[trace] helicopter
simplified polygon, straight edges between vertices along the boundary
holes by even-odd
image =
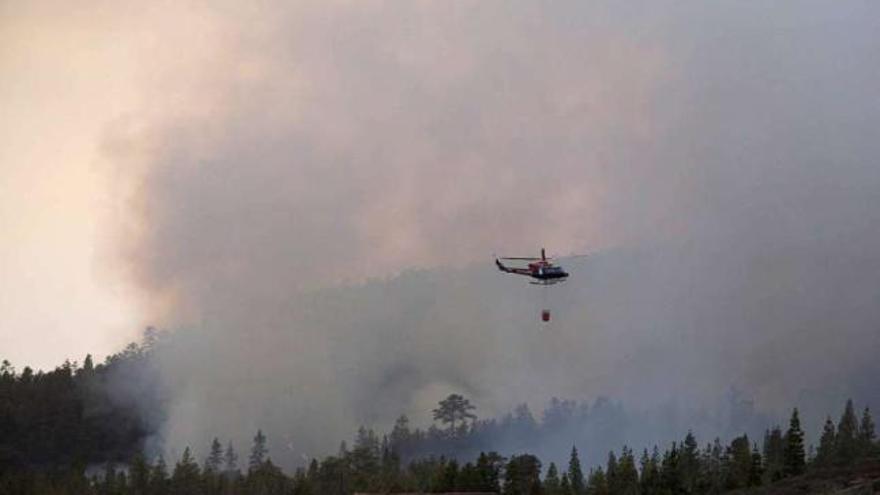
[[[498,269],[503,272],[526,276],[534,279],[529,282],[534,285],[547,286],[558,284],[565,281],[570,275],[563,268],[547,258],[544,247],[540,251],[541,257],[508,257],[496,258],[495,262]],[[549,323],[551,319],[551,314],[550,309],[547,309],[547,290],[542,290],[545,309],[541,309],[541,320],[545,323]],[[526,268],[511,267],[504,264],[501,260],[508,261],[529,261]],[[571,257],[580,257],[588,255],[574,255]]]
[[[535,280],[530,282],[535,285],[553,285],[565,281],[569,274],[563,270],[561,266],[554,264],[553,261],[547,258],[545,253],[545,249],[541,248],[541,257],[508,257],[496,258],[495,263],[499,270],[506,273],[511,273],[530,277]],[[501,260],[510,261],[529,261],[527,268],[518,268],[506,266]]]

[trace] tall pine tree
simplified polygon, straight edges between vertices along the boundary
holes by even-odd
[[[762,483],[763,475],[762,458],[756,443],[754,443],[751,455],[751,466],[749,476],[749,486],[752,487],[760,486]]]
[[[635,459],[632,450],[624,445],[618,463],[616,479],[617,493],[621,495],[639,495],[639,478],[638,471],[635,464]]]
[[[698,445],[692,432],[689,430],[681,446],[680,465],[682,482],[684,488],[688,493],[692,493],[696,491],[697,481],[700,471]]]
[[[620,493],[620,488],[618,472],[618,461],[614,452],[610,450],[606,465],[605,475],[608,487],[610,493],[615,494]]]
[[[568,479],[571,486],[572,495],[584,495],[585,493],[586,485],[576,446],[573,445],[571,451],[568,469]]]
[[[571,494],[561,492],[561,481],[555,463],[551,462],[549,465],[544,481],[544,495],[569,495]]]
[[[222,467],[223,457],[223,452],[222,447],[218,439],[215,437],[212,442],[208,456],[205,461],[204,471],[207,473],[218,473]]]
[[[151,471],[149,483],[150,487],[150,493],[157,494],[163,494],[167,492],[168,486],[168,477],[167,466],[162,455],[161,454],[158,458]]]
[[[591,470],[587,482],[586,494],[590,495],[609,495],[610,492],[607,479],[601,467]]]
[[[781,429],[778,425],[765,433],[763,449],[764,465],[765,478],[770,482],[776,481],[782,478],[784,470],[783,466],[783,462],[785,446]]]
[[[541,463],[535,455],[524,454],[517,456],[512,456],[508,462],[505,472],[504,495],[541,495],[542,489],[540,478],[541,470]]]
[[[804,434],[800,426],[797,407],[792,412],[789,428],[785,436],[785,445],[783,463],[785,476],[795,476],[804,473],[805,463]]]
[[[858,422],[851,399],[846,402],[845,409],[838,424],[836,442],[836,459],[838,464],[851,464],[856,458],[858,454],[858,444],[857,440],[858,428]]]
[[[744,488],[749,486],[750,477],[752,465],[752,456],[750,450],[750,443],[746,434],[732,440],[730,445],[727,450],[726,486],[730,489]]]
[[[827,416],[823,428],[823,432],[821,436],[819,446],[814,461],[817,466],[822,467],[828,467],[834,463],[836,436],[835,426],[830,416]]]
[[[560,482],[560,493],[564,495],[571,495],[572,491],[571,486],[569,480],[568,473],[563,472]]]
[[[254,438],[249,460],[249,472],[252,472],[258,469],[264,464],[268,452],[266,436],[259,430]]]
[[[238,456],[234,449],[232,442],[228,442],[228,443],[224,453],[224,472],[227,477],[232,477],[238,474]]]
[[[186,494],[195,494],[200,492],[201,485],[199,468],[192,455],[189,447],[186,447],[182,457],[175,467],[171,479],[171,488],[173,493]]]
[[[660,486],[659,463],[659,451],[655,445],[652,455],[649,456],[647,449],[644,450],[640,460],[640,490],[642,495],[653,495],[659,492]]]
[[[868,407],[865,407],[860,424],[858,434],[857,440],[859,455],[862,456],[872,455],[875,448],[874,444],[875,436],[875,427],[874,422]]]

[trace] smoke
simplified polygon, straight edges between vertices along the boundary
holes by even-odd
[[[714,410],[733,386],[776,415],[795,404],[823,415],[849,395],[877,402],[878,296],[880,292],[880,135],[878,12],[872,3],[713,4],[588,5],[582,2],[435,2],[321,2],[197,8],[203,39],[148,80],[145,111],[128,116],[109,132],[105,149],[118,166],[128,214],[118,227],[118,246],[128,275],[158,324],[186,329],[158,359],[173,396],[162,437],[168,446],[203,445],[214,435],[245,442],[258,427],[267,431],[276,457],[326,454],[359,423],[383,425],[403,411],[425,422],[434,403],[450,391],[463,392],[487,415],[507,411],[517,402],[608,395],[641,409]],[[573,280],[545,292],[491,270],[492,252],[526,256],[543,246],[560,254],[591,250],[593,259],[569,260]],[[543,328],[535,320],[546,296],[555,321]]]

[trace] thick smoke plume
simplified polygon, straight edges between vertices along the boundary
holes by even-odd
[[[753,398],[758,409],[780,416],[794,404],[817,415],[836,410],[844,396],[880,403],[878,376],[880,269],[880,37],[880,13],[873,3],[712,4],[588,5],[583,2],[323,2],[204,8],[210,47],[183,70],[150,80],[149,109],[121,123],[108,137],[107,152],[119,162],[133,214],[118,235],[127,270],[159,325],[190,330],[159,358],[172,394],[168,422],[159,434],[169,448],[204,444],[214,435],[245,441],[259,427],[268,432],[277,456],[295,459],[328,452],[358,424],[386,425],[402,412],[424,423],[435,402],[451,391],[465,393],[485,416],[507,411],[517,402],[611,396],[636,409],[666,411],[664,417],[714,415],[732,388]],[[545,292],[555,322],[538,326],[543,291],[491,270],[492,252],[528,255],[543,246],[561,254],[590,250],[595,257],[570,261],[571,283]],[[654,438],[676,438],[686,421],[657,422]]]

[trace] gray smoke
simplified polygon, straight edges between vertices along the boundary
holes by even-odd
[[[144,112],[135,133],[121,125],[108,139],[108,149],[134,184],[133,213],[119,243],[131,276],[159,325],[186,329],[159,358],[172,392],[168,423],[159,435],[169,448],[206,445],[211,436],[232,437],[242,446],[258,427],[267,431],[276,457],[327,454],[360,423],[382,427],[404,412],[424,425],[435,402],[453,390],[471,398],[484,416],[506,412],[519,402],[541,403],[552,396],[590,399],[608,395],[637,410],[680,411],[683,416],[720,415],[730,390],[741,390],[761,410],[780,417],[796,404],[816,417],[837,410],[844,397],[880,403],[878,376],[880,269],[880,11],[870,2],[747,4],[739,2],[600,5],[518,2],[269,3],[258,8],[212,8],[223,44],[189,84],[188,98],[154,102],[168,111]],[[491,270],[492,252],[528,255],[543,246],[562,254],[590,250],[594,258],[570,260],[571,282],[545,291]],[[688,423],[656,421],[651,438],[675,438]],[[554,323],[540,327],[537,313],[546,304],[554,311]]]

